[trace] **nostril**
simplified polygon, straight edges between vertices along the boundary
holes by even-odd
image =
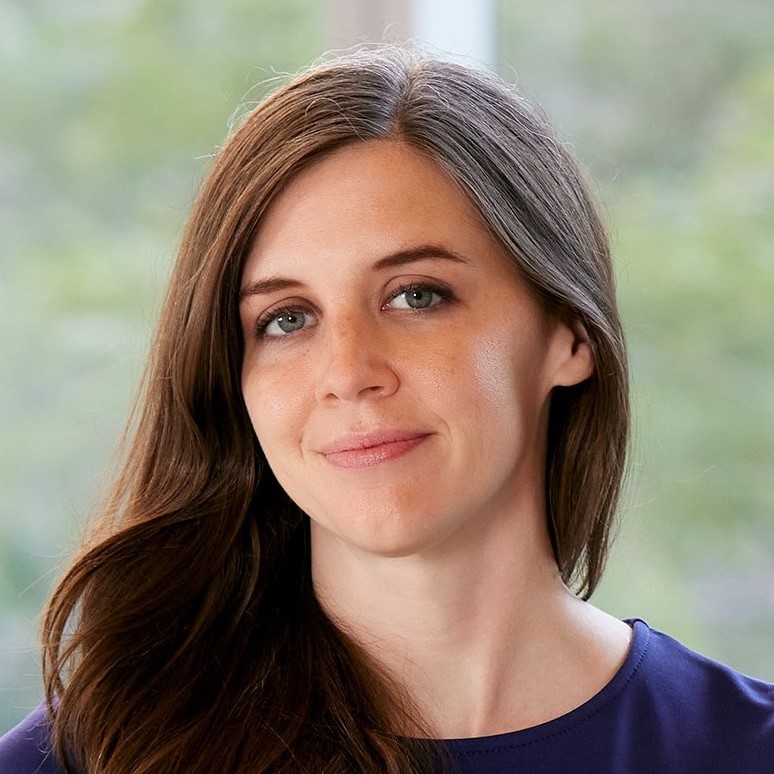
[[[364,335],[353,337],[349,335],[346,341],[339,340],[324,362],[322,367],[318,385],[318,395],[321,399],[351,401],[369,397],[390,395],[397,389],[398,379],[390,359],[386,354],[385,348],[371,339],[370,344],[364,345]]]

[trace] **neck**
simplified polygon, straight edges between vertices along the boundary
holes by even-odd
[[[515,730],[550,720],[582,704],[608,682],[623,661],[628,643],[628,627],[575,598],[562,583],[542,520],[512,516],[490,521],[488,527],[424,552],[401,557],[372,555],[340,541],[312,524],[313,577],[316,594],[331,617],[354,638],[409,696],[429,733],[438,738],[479,736]]]

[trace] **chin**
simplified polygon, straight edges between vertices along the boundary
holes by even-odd
[[[402,558],[423,553],[438,545],[450,531],[434,521],[435,514],[421,512],[413,507],[409,512],[383,511],[366,515],[354,513],[349,520],[339,510],[335,522],[324,523],[320,520],[312,519],[312,528],[316,542],[333,539],[343,547],[349,547],[357,552],[387,558]]]

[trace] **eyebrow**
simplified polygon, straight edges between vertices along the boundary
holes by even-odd
[[[457,253],[436,245],[427,244],[409,248],[391,253],[379,259],[372,267],[376,270],[401,266],[428,259],[437,259],[446,260],[458,263],[469,263],[466,259]],[[272,293],[277,291],[300,287],[304,284],[298,280],[276,276],[247,283],[240,289],[239,296],[240,301],[252,296]]]

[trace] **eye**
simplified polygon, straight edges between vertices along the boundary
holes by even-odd
[[[429,308],[449,299],[451,292],[444,288],[423,284],[414,284],[400,288],[384,306],[396,309],[402,309],[421,310]]]
[[[270,310],[258,320],[257,330],[260,337],[271,338],[284,337],[297,332],[307,327],[314,322],[314,314],[299,308],[286,308],[277,310]]]

